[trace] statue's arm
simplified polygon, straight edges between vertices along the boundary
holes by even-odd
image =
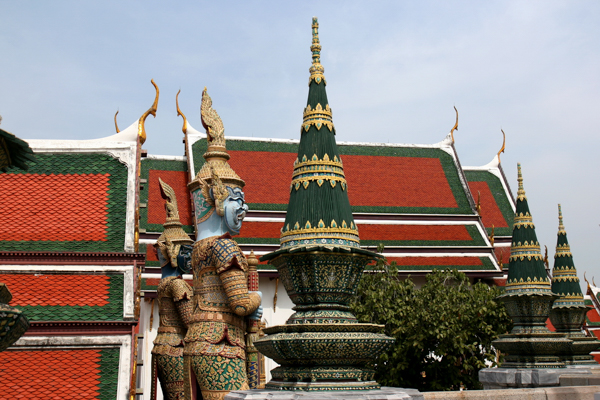
[[[260,295],[256,292],[249,292],[247,284],[247,277],[245,271],[247,267],[246,259],[235,242],[231,240],[225,240],[217,244],[218,250],[213,252],[214,261],[228,299],[231,310],[236,314],[240,316],[248,316],[258,309],[261,303]]]
[[[190,286],[182,279],[176,279],[172,281],[171,290],[171,295],[174,302],[177,308],[180,317],[185,326],[189,326],[191,319],[193,311],[193,304],[192,300],[193,296],[193,292]]]

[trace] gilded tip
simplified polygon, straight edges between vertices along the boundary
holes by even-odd
[[[180,109],[178,102],[178,97],[181,91],[180,89],[177,93],[176,98],[176,102],[177,116],[182,116],[183,120],[182,132],[185,134],[187,133],[187,119]]]
[[[114,116],[114,121],[115,125],[116,133],[119,133],[120,131],[120,130],[117,123],[117,116],[119,112],[119,111],[118,109]]]
[[[454,143],[454,131],[457,130],[458,130],[458,121],[459,117],[458,112],[456,107],[454,105],[454,109],[456,114],[456,119],[455,124],[451,130],[450,134],[451,134],[452,143]]]
[[[565,230],[565,228],[563,222],[563,217],[562,213],[561,204],[558,204],[559,225],[559,232],[564,232]]]
[[[517,164],[518,174],[518,188],[517,197],[520,201],[525,199],[525,191],[523,185],[523,179],[522,175],[521,164],[519,163]]]
[[[502,128],[501,131],[503,135],[503,144],[501,148],[497,154],[498,159],[498,163],[502,162],[501,161],[500,158],[500,154],[505,152],[505,142],[506,136]]]

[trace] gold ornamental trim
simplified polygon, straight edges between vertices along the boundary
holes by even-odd
[[[325,234],[334,233],[343,234],[354,235],[358,236],[358,230],[349,228],[334,227],[318,228],[312,228],[310,222],[307,221],[304,228],[296,229],[291,230],[282,232],[281,237],[282,238],[295,235],[306,234]],[[295,225],[298,226],[298,224]]]
[[[520,229],[521,227],[530,228],[535,228],[532,217],[529,213],[529,212],[524,213],[526,214],[520,213],[515,213],[514,219],[514,223],[513,228],[515,228]]]
[[[303,122],[301,130],[308,131],[312,125],[316,126],[319,131],[322,126],[327,126],[330,131],[334,131],[334,125],[332,119],[332,110],[328,104],[323,108],[319,102],[313,110],[309,104],[305,109],[303,115]]]
[[[317,181],[315,182],[321,187],[325,181],[328,181],[333,189],[337,184],[337,182],[340,182],[343,191],[346,189],[347,183],[345,179],[341,177],[330,175],[318,175],[316,176],[311,176],[294,179],[291,183],[290,190],[294,188],[298,191],[301,186],[307,189],[311,182]]]

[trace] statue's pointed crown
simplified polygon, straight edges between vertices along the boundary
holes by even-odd
[[[164,229],[163,231],[157,240],[157,242],[168,247],[172,245],[178,248],[184,244],[193,244],[193,240],[189,236],[182,228],[182,224],[180,220],[177,201],[175,193],[171,186],[167,184],[159,178],[159,182],[161,191],[161,196],[165,199],[166,221],[163,225]],[[165,260],[170,260],[173,265],[177,265],[176,259],[178,251],[175,251],[171,254],[162,254],[165,256]]]
[[[243,188],[245,183],[236,173],[227,162],[230,157],[226,150],[226,142],[224,134],[224,127],[221,119],[217,112],[212,107],[212,100],[205,87],[202,94],[201,113],[201,117],[202,123],[207,133],[207,150],[203,156],[205,161],[195,178],[188,186],[192,192],[206,185],[213,186],[213,178],[216,174],[225,186]]]

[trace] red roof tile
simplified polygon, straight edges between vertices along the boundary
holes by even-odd
[[[99,397],[100,371],[100,350],[95,349],[79,350],[13,350],[0,353],[0,396],[5,399],[14,398],[49,400],[54,399],[95,399]]]
[[[395,261],[399,266],[412,265],[433,265],[446,266],[444,265],[453,266],[459,265],[466,266],[479,266],[484,265],[479,257],[457,257],[446,256],[442,257],[387,257],[388,262]]]
[[[149,244],[147,244],[146,247],[146,261],[154,261],[158,262],[159,261],[158,258],[156,251],[156,250],[153,245]]]
[[[454,208],[458,207],[439,158],[417,157],[398,157],[343,155],[344,169],[348,183],[350,204],[356,206],[427,207],[439,207]],[[293,169],[293,163],[298,154],[293,153],[250,151],[239,151],[229,150],[231,157],[229,163],[246,182],[245,192],[247,203],[287,204],[289,200],[289,190]],[[374,183],[380,181],[387,182],[386,191],[376,190]],[[264,167],[267,159],[269,167]]]
[[[109,301],[109,277],[105,275],[57,275],[51,274],[47,275],[35,274],[1,274],[0,280],[8,286],[13,296],[10,305],[15,306],[106,306]]]
[[[361,240],[409,241],[413,240],[422,241],[444,241],[448,240],[456,241],[460,240],[469,241],[474,240],[471,236],[464,225],[414,225],[370,224],[359,224],[358,227]],[[267,222],[245,221],[240,232],[240,238],[280,238],[280,230],[284,224],[280,222]]]
[[[491,191],[487,182],[483,181],[468,182],[470,190],[476,202],[478,198],[478,191],[480,194],[481,214],[482,222],[486,228],[491,228],[493,224],[495,228],[508,227],[507,223]]]
[[[187,172],[181,171],[149,170],[148,187],[148,204],[153,206],[148,208],[148,223],[153,224],[163,224],[166,220],[166,213],[164,207],[164,201],[161,196],[160,187],[158,180],[159,177],[166,183],[170,185],[174,190],[176,195],[179,210],[180,220],[183,225],[193,225],[191,214],[190,194],[187,188],[188,178]]]
[[[7,241],[107,241],[107,231],[109,174],[78,174],[56,175],[34,174],[0,174],[0,240]]]
[[[594,308],[596,307],[591,306],[592,310],[587,313],[586,316],[588,321],[593,323],[598,322],[600,322],[600,316],[598,312],[599,311]]]

